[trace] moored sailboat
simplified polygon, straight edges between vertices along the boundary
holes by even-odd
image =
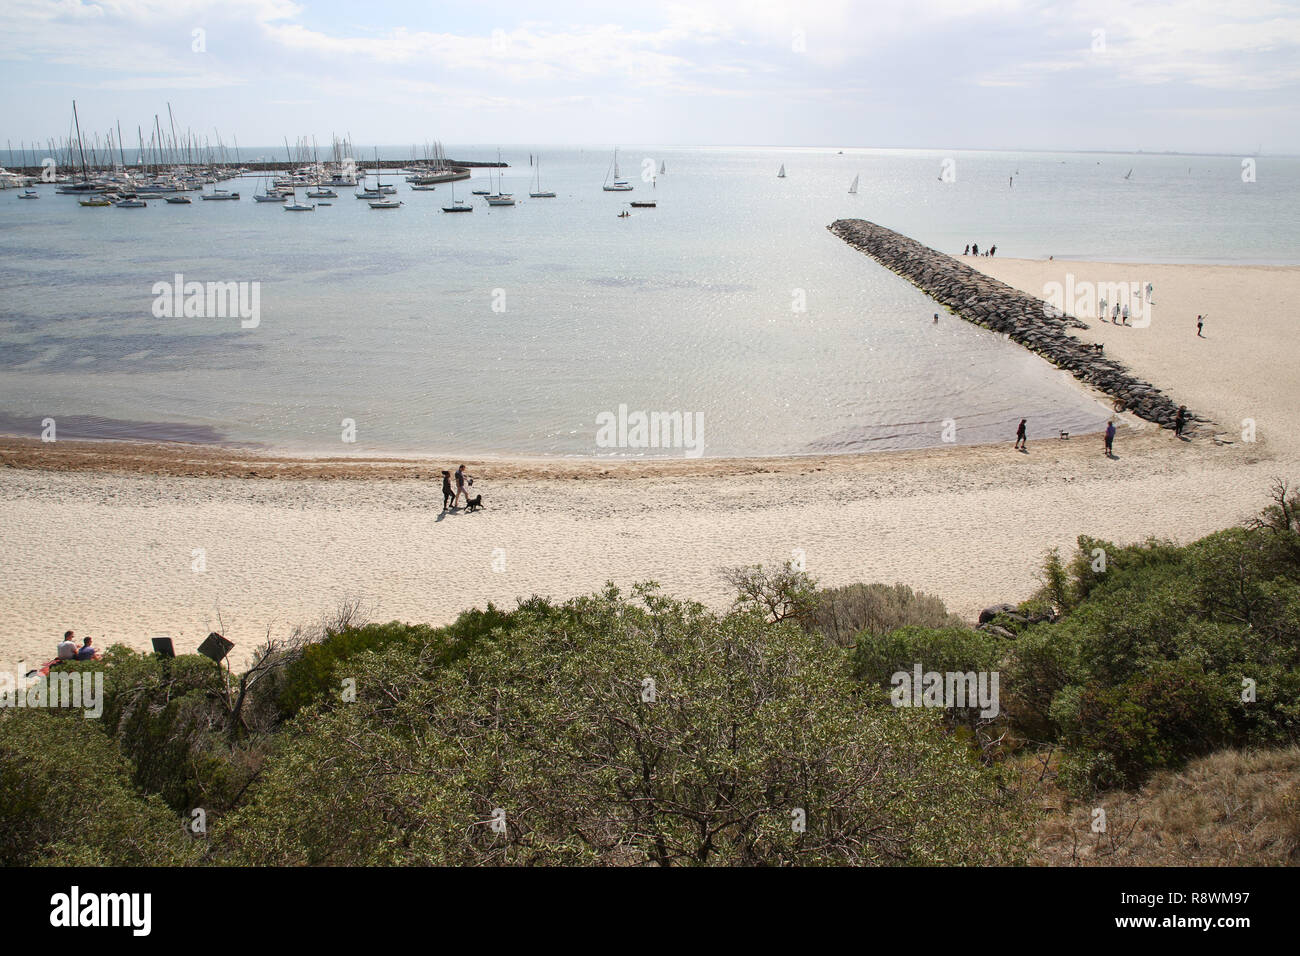
[[[529,192],[529,198],[555,198],[556,193],[552,191],[542,191],[540,181],[540,156],[538,156],[536,162],[535,176],[536,178],[536,190]]]
[[[443,212],[448,213],[453,213],[472,212],[474,208],[473,206],[463,202],[458,202],[455,197],[455,182],[452,180],[452,202],[451,206],[445,206],[441,207]]]
[[[607,172],[606,180],[602,187],[602,191],[632,191],[634,187],[625,180],[621,178],[618,165],[618,150],[616,146],[614,152],[611,170]],[[611,180],[611,171],[612,173],[612,183]]]

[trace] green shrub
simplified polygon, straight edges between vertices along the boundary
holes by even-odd
[[[1152,771],[1180,766],[1188,759],[1205,754],[1230,742],[1229,694],[1218,682],[1186,665],[1169,664],[1155,668],[1114,687],[1087,686],[1080,692],[1073,724],[1067,731],[1067,742],[1080,752],[1108,754],[1122,784],[1139,785]]]
[[[612,588],[546,613],[520,613],[508,637],[476,641],[454,663],[437,667],[395,645],[361,655],[352,662],[359,687],[356,704],[302,713],[287,731],[288,743],[271,760],[250,804],[224,820],[216,842],[223,862],[260,864],[829,864],[925,864],[1019,860],[1025,806],[942,729],[934,715],[863,707],[860,686],[846,677],[840,655],[792,623],[774,624],[747,609],[720,615],[640,587],[632,600]],[[498,807],[504,812],[500,833],[489,825]]]
[[[555,612],[548,600],[534,596],[521,602],[514,611],[504,611],[489,603],[486,610],[474,609],[464,612],[450,625],[439,628],[393,622],[328,630],[322,640],[305,645],[299,658],[288,665],[278,691],[279,710],[286,720],[307,705],[339,699],[342,679],[351,675],[344,672],[342,665],[355,659],[364,652],[392,648],[395,654],[407,653],[414,657],[419,655],[425,665],[443,666],[460,658],[479,641],[496,631],[508,632],[523,617],[544,616]]]
[[[804,628],[822,633],[830,643],[843,647],[852,647],[862,633],[875,636],[881,636],[904,626],[936,628],[964,626],[961,619],[949,613],[941,599],[925,593],[914,591],[905,584],[888,585],[873,583],[869,584],[854,584],[818,591],[813,609],[803,621]]]
[[[58,865],[150,866],[192,863],[197,860],[196,848],[184,834],[180,818],[171,813],[158,797],[138,794],[132,783],[130,762],[124,758],[113,741],[94,726],[97,721],[59,716],[41,711],[0,712],[0,866]]]

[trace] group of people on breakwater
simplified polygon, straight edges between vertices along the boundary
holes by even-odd
[[[977,256],[981,255],[979,248],[977,243],[973,243],[965,247],[963,255],[973,255]],[[996,252],[996,245],[992,245],[982,254],[987,257],[995,256]]]

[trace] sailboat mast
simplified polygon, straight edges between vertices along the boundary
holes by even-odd
[[[83,182],[88,182],[85,168],[84,149],[82,142],[75,100],[73,101],[74,113],[74,122],[77,132],[78,149],[79,149],[81,165],[83,176]]]

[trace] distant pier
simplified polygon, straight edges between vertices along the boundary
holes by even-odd
[[[1062,314],[1046,303],[897,232],[866,220],[848,219],[831,223],[829,231],[906,279],[961,318],[995,332],[1002,333],[1115,400],[1115,408],[1167,428],[1173,428],[1179,405],[1155,387],[1135,377],[1123,364],[1105,356],[1069,333],[1069,329],[1089,327],[1077,318]],[[1195,422],[1209,421],[1187,412],[1186,419],[1188,432]]]

